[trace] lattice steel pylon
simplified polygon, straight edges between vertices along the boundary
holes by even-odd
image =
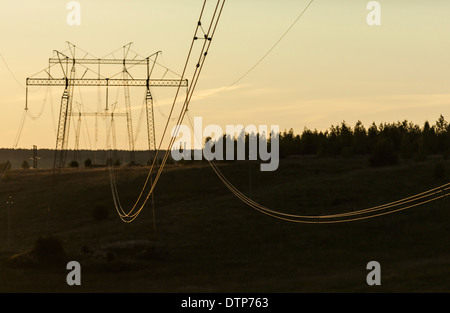
[[[65,84],[65,88],[61,99],[61,103],[59,119],[58,125],[56,145],[54,163],[54,169],[63,167],[66,161],[68,139],[70,127],[70,117],[72,109],[73,90],[73,86],[72,81],[75,76],[75,64],[73,61],[69,79],[66,75]]]
[[[28,87],[36,86],[64,87],[61,102],[58,124],[54,164],[54,170],[65,166],[68,144],[70,120],[73,115],[72,111],[73,93],[75,87],[101,86],[106,88],[106,112],[109,107],[109,87],[124,87],[129,147],[131,156],[131,162],[134,162],[134,155],[135,145],[134,141],[129,87],[146,87],[146,97],[145,101],[147,121],[148,148],[152,156],[156,149],[155,124],[153,110],[153,98],[150,89],[154,87],[188,87],[188,80],[180,78],[164,78],[169,70],[167,68],[162,78],[157,79],[151,78],[160,51],[144,58],[135,53],[134,58],[128,57],[130,51],[131,43],[123,46],[124,53],[123,58],[116,58],[112,52],[113,58],[97,58],[69,43],[70,56],[55,50],[54,56],[49,59],[49,67],[26,80],[26,91],[28,100]],[[146,67],[145,77],[137,77],[130,74],[129,69],[142,66]],[[112,67],[122,65],[121,70],[111,75],[105,74],[105,66]],[[59,64],[63,77],[58,77],[50,70]],[[78,51],[82,51],[83,57],[77,59]],[[47,77],[37,77],[35,76],[45,72]],[[77,77],[78,73],[82,73],[81,77]],[[121,74],[122,78],[116,78]],[[25,107],[28,108],[28,102]]]
[[[149,150],[151,151],[155,151],[156,149],[155,126],[154,119],[153,102],[153,98],[148,88],[147,87],[146,100],[146,112],[147,120],[148,138],[148,142]]]

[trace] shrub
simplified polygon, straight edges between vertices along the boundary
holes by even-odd
[[[107,166],[112,166],[117,167],[121,166],[121,162],[120,159],[116,159],[116,160],[112,158],[107,158],[106,163]]]
[[[24,162],[23,160],[22,166],[21,164],[22,169],[29,169],[30,167],[29,163],[25,160]]]
[[[76,161],[71,161],[69,165],[70,168],[77,168],[79,167],[79,163]]]
[[[90,159],[88,159],[84,161],[84,166],[87,167],[91,167],[92,165],[92,160]]]

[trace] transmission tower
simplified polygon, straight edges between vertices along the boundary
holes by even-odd
[[[146,88],[146,96],[145,101],[147,121],[148,149],[152,155],[156,151],[155,128],[152,93],[150,89],[154,87],[188,87],[188,80],[180,78],[172,79],[160,78],[151,78],[160,51],[155,53],[148,57],[142,58],[136,53],[132,59],[129,55],[132,42],[123,47],[123,58],[116,58],[112,52],[113,58],[97,58],[69,43],[70,56],[55,50],[53,55],[49,60],[49,67],[32,77],[27,78],[26,84],[27,100],[28,98],[28,87],[35,86],[63,87],[58,124],[54,164],[54,169],[59,169],[65,166],[71,117],[75,115],[80,117],[87,114],[77,113],[72,113],[74,87],[82,87],[97,86],[106,88],[106,99],[105,112],[101,113],[113,117],[113,112],[109,114],[109,87],[123,87],[125,96],[125,115],[127,119],[127,130],[131,162],[135,162],[135,148],[131,110],[130,93],[130,87],[139,87]],[[132,76],[129,70],[135,67],[146,67],[146,73],[144,77]],[[106,76],[105,71],[109,73],[114,70],[114,66],[121,66],[121,70],[110,76]],[[80,118],[76,130],[76,143],[79,139]],[[50,71],[55,66],[60,69],[56,75]],[[47,73],[46,77],[34,77],[43,72]],[[82,57],[77,57],[81,51]],[[121,74],[121,78],[116,77]],[[28,108],[28,102],[25,107]]]

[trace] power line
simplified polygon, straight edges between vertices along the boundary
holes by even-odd
[[[298,22],[306,12],[315,0],[311,0],[308,4],[300,13],[294,21],[278,40],[275,43],[255,64],[237,79],[229,85],[217,91],[207,95],[199,95],[199,97],[209,97],[221,93],[237,84],[239,82],[252,72],[255,68],[261,64],[268,56],[278,45],[287,35]]]
[[[11,167],[11,164],[9,160],[5,163],[0,164],[0,182],[3,177],[3,175],[5,175]]]
[[[262,213],[274,218],[290,222],[316,224],[352,222],[377,217],[402,211],[441,199],[450,195],[448,193],[450,183],[419,194],[383,205],[361,210],[329,215],[315,215],[311,216],[288,214],[278,211],[272,210],[259,204],[242,193],[232,184],[228,180],[214,163],[209,160],[207,160],[217,175],[229,190],[239,199],[249,206]],[[181,124],[186,114],[190,117],[188,110],[189,104],[208,51],[209,47],[205,50],[205,43],[194,75],[193,82],[187,96],[179,116],[175,134],[172,138],[167,149],[156,177],[151,186],[143,205],[134,213],[138,203],[151,176],[156,159],[153,162],[145,185],[138,200],[131,210],[126,215],[120,204],[115,183],[114,174],[111,172],[111,186],[117,211],[124,222],[130,223],[139,215],[151,195],[164,167]],[[211,29],[217,9],[216,7],[208,35]],[[213,28],[212,34],[214,34],[218,21]],[[192,49],[192,45],[191,48],[186,64],[188,63]],[[174,107],[173,104],[169,119],[172,115]],[[175,96],[174,104],[177,101]],[[202,26],[200,22],[198,26]],[[204,58],[202,56],[204,50]]]
[[[261,205],[244,194],[235,187],[224,175],[213,161],[207,160],[217,176],[224,184],[236,197],[247,205],[259,212],[273,218],[294,223],[313,224],[332,224],[359,221],[382,216],[399,212],[426,204],[450,196],[450,183],[445,184],[421,193],[392,202],[385,204],[365,209],[329,215],[304,215],[290,214],[270,209]],[[196,133],[189,111],[188,116],[191,126],[194,130],[194,136],[198,142],[201,142]]]
[[[135,214],[131,215],[137,208],[143,196],[152,175],[153,169],[156,163],[156,157],[153,161],[145,182],[138,197],[135,203],[128,213],[125,212],[121,205],[116,186],[114,172],[112,166],[110,166],[110,180],[113,199],[117,212],[122,221],[128,223],[132,222],[137,216],[146,204],[146,201],[143,203]],[[161,149],[163,140],[166,134],[171,117],[173,113],[175,106],[181,88],[180,84],[176,92],[169,115],[162,136],[159,146],[156,153],[156,156],[158,155]],[[187,68],[190,60],[194,45],[196,39],[192,39],[191,44],[185,64],[183,70],[180,81],[184,79]],[[204,2],[200,14],[199,21],[201,20],[205,9],[206,4],[206,0]],[[196,26],[195,35],[198,31],[199,25]],[[152,192],[154,187],[154,183],[153,182],[150,192]]]
[[[18,80],[12,71],[4,58],[0,52],[0,57],[5,65],[7,69],[11,75],[17,83],[21,88],[26,89],[24,85]]]
[[[197,62],[191,83],[178,119],[177,126],[181,125],[190,103],[207,55],[224,7],[226,0],[218,0],[206,34],[204,32],[204,38],[197,37],[198,32],[202,23],[202,19],[206,4],[206,0],[203,4],[200,16],[188,54],[181,77],[184,78],[188,65],[190,62],[195,42],[199,39],[204,39],[204,43]],[[114,177],[110,175],[111,185],[114,201],[118,213],[123,222],[130,223],[135,220],[142,210],[149,199],[153,194],[154,189],[164,168],[175,140],[176,134],[171,139],[154,181],[152,178],[153,170],[156,164],[157,158],[153,160],[147,179],[135,204],[129,212],[125,215],[121,206],[118,206],[119,202],[117,197]],[[163,140],[167,132],[169,123],[175,108],[181,85],[181,83],[174,98],[172,106],[156,155],[157,156],[162,146]],[[150,189],[142,204],[138,209],[138,205],[151,178],[152,181]],[[179,127],[178,127],[176,133],[178,133]],[[133,213],[136,209],[137,211]]]
[[[27,114],[27,109],[25,108],[23,112],[22,118],[20,124],[19,123],[19,128],[15,138],[14,141],[13,145],[13,149],[16,149],[18,145],[20,138],[22,134],[26,118]]]

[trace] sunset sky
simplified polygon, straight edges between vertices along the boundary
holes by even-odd
[[[231,125],[280,125],[280,130],[293,128],[298,134],[305,128],[325,130],[344,121],[353,126],[360,119],[366,127],[372,123],[393,122],[406,119],[421,125],[427,120],[433,123],[442,115],[450,120],[450,2],[442,0],[381,0],[381,26],[370,26],[366,23],[368,0],[315,0],[299,21],[265,59],[246,76],[232,87],[216,93],[234,82],[256,64],[282,36],[311,0],[227,0],[221,20],[190,108],[190,115],[202,117],[204,124]],[[0,58],[0,147],[12,148],[25,106],[25,83],[27,78],[47,67],[54,50],[66,51],[68,41],[96,56],[103,56],[133,41],[132,49],[142,55],[148,56],[159,50],[163,52],[162,62],[175,72],[181,73],[198,18],[203,0],[112,0],[78,1],[81,6],[81,26],[69,26],[66,22],[68,1],[54,0],[1,0],[0,19],[0,53],[19,83],[14,78]],[[56,140],[55,129],[62,89],[53,87],[51,91],[52,101],[48,101],[40,118],[34,121],[27,117],[18,148],[54,148]],[[171,105],[171,92],[154,89],[157,142]],[[105,148],[106,136],[99,131],[98,143],[94,144],[94,123],[84,121],[80,142],[80,148]],[[29,108],[31,114],[37,114],[41,110],[45,95],[44,87],[30,95]],[[134,127],[137,132],[142,97],[133,99]],[[118,147],[126,147],[126,128],[118,125]],[[137,148],[146,148],[144,134],[140,134]],[[71,127],[69,148],[73,148],[74,133]],[[99,103],[84,103],[94,111]],[[216,1],[208,0],[210,6]]]

